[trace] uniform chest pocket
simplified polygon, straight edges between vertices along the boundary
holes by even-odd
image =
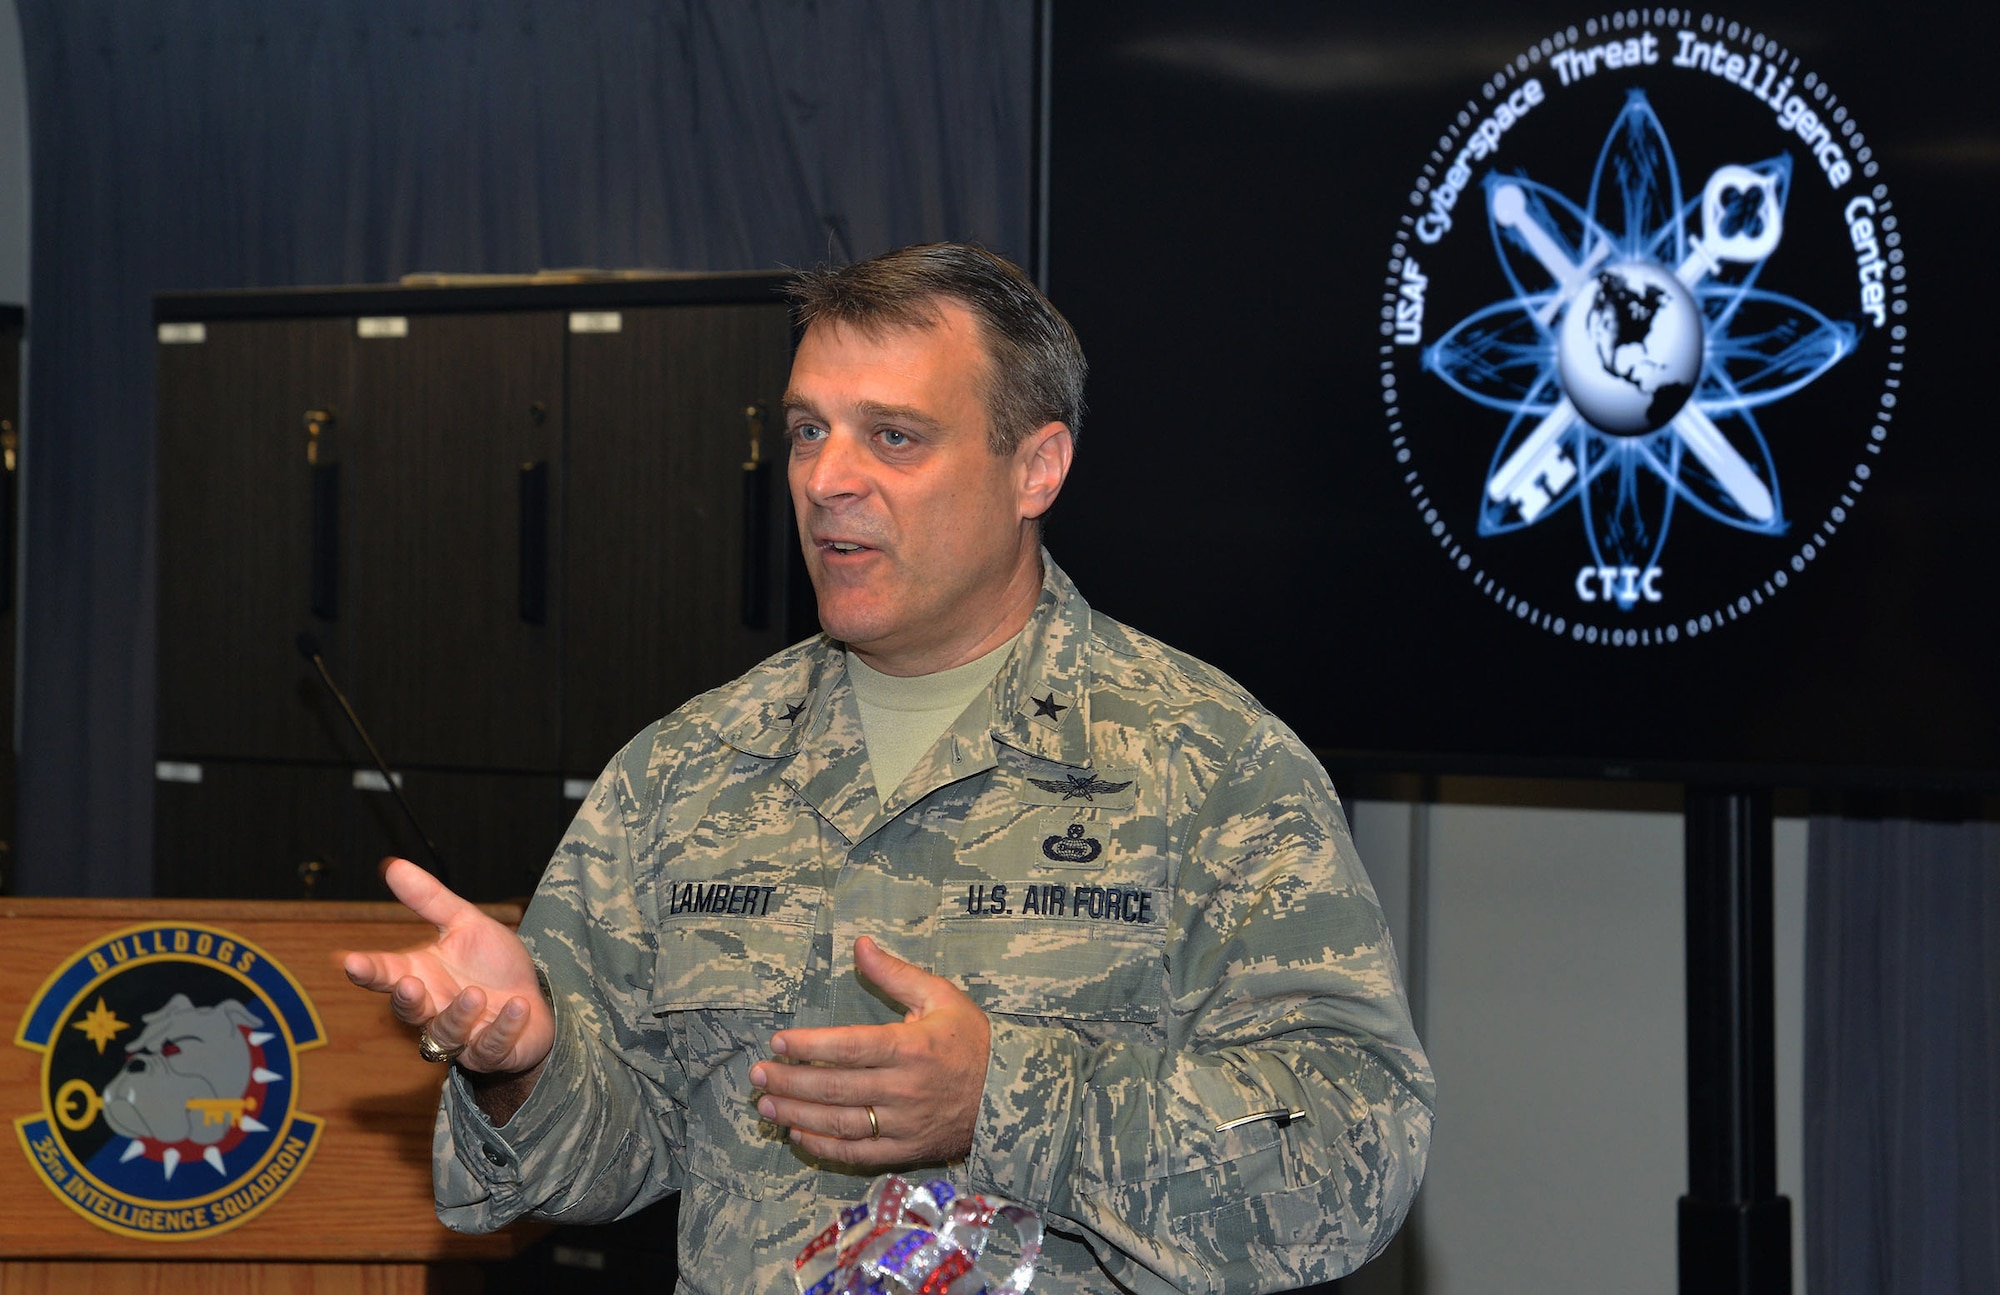
[[[788,1016],[798,1010],[812,956],[816,918],[822,895],[816,888],[789,887],[781,910],[772,903],[773,886],[715,884],[664,907],[650,1003],[655,1014],[707,1009],[748,1010]]]
[[[807,981],[814,963],[817,914],[824,895],[818,888],[769,886],[739,882],[706,882],[677,887],[659,909],[660,930],[650,1002],[684,1080],[687,1126],[692,1136],[684,1151],[688,1171],[733,1196],[764,1200],[780,1190],[795,1190],[796,1169],[781,1131],[758,1120],[749,1075],[752,1062],[767,1055],[771,1033],[793,1025],[807,998]]]
[[[1064,896],[1064,913],[1048,912],[1052,894],[1038,893],[1039,902],[1002,896],[999,906],[969,913],[961,902],[939,921],[938,973],[962,987],[987,1012],[1052,1019],[1156,1024],[1164,1019],[1164,922],[1139,922],[1141,910],[1154,917],[1163,896],[1140,888],[1078,887]],[[1085,907],[1079,913],[1074,907],[1080,894]]]

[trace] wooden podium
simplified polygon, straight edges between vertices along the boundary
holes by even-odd
[[[510,1257],[547,1229],[523,1223],[489,1236],[464,1236],[445,1229],[434,1217],[430,1175],[432,1128],[444,1068],[420,1060],[412,1032],[389,1014],[386,997],[354,988],[334,957],[339,948],[403,948],[429,936],[430,928],[394,903],[30,899],[0,899],[0,1109],[8,1123],[0,1160],[0,1290],[8,1295],[168,1295],[182,1291],[239,1295],[423,1295],[468,1272],[454,1265]],[[286,1054],[291,1110],[318,1121],[308,1157],[268,1155],[270,1178],[290,1174],[271,1198],[227,1228],[194,1228],[186,1235],[139,1235],[96,1221],[52,1184],[65,1180],[109,1217],[161,1228],[167,1215],[103,1209],[106,1195],[80,1186],[87,1175],[31,1159],[34,1129],[83,1128],[105,1118],[105,1080],[73,1081],[52,1102],[54,1048],[22,1043],[24,1033],[67,1038],[73,1050],[80,1030],[114,1068],[139,1033],[138,1012],[107,1003],[90,978],[124,953],[136,962],[172,963],[175,945],[205,951],[221,970],[194,969],[211,986],[240,966],[266,970],[249,950],[262,951],[301,992],[321,1037]],[[96,1014],[49,1025],[60,1005],[42,1007],[37,1027],[29,1020],[36,1007],[78,992],[96,1000]],[[222,1168],[219,1154],[214,1169],[198,1160],[152,1167],[200,1187]],[[186,1104],[256,1109],[254,1099]],[[494,916],[517,923],[519,908],[487,906]],[[96,1142],[111,1149],[126,1143],[95,1129]],[[220,1217],[232,1204],[218,1199],[205,1207]],[[260,1188],[247,1183],[235,1199],[248,1202]],[[66,965],[74,971],[61,985],[51,981]],[[37,1144],[55,1161],[47,1134]],[[179,967],[148,970],[155,980]],[[128,1160],[145,1149],[134,1140]],[[220,947],[233,934],[242,946]]]

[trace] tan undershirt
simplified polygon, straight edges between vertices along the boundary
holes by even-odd
[[[1018,641],[1018,635],[983,656],[960,666],[926,675],[899,677],[876,672],[850,651],[846,654],[847,673],[858,703],[869,761],[881,800],[885,803],[911,769],[975,698],[983,694]]]

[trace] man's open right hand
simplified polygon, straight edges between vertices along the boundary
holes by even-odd
[[[345,952],[342,957],[344,972],[356,985],[390,995],[392,1010],[399,1020],[423,1029],[437,1046],[446,1050],[464,1047],[456,1062],[468,1071],[533,1079],[553,1047],[554,1016],[540,989],[532,959],[515,933],[442,885],[427,872],[407,860],[393,859],[385,868],[384,879],[400,902],[438,929],[434,941],[397,952]]]

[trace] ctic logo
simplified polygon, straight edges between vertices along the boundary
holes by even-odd
[[[298,1052],[324,1043],[323,1030],[301,986],[262,950],[225,930],[189,923],[159,923],[121,930],[80,951],[53,975],[24,1013],[15,1043],[42,1053],[43,1111],[15,1121],[23,1148],[52,1191],[93,1223],[121,1235],[150,1240],[183,1240],[235,1228],[267,1207],[291,1184],[317,1147],[320,1122],[296,1110]]]
[[[1581,643],[1634,648],[1680,642],[1742,618],[1779,596],[1825,551],[1863,495],[1894,420],[1905,350],[1906,276],[1897,219],[1877,161],[1847,104],[1774,38],[1708,14],[1661,8],[1618,12],[1551,35],[1502,68],[1448,125],[1415,183],[1391,253],[1382,317],[1381,371],[1392,449],[1423,524],[1454,568],[1517,620]]]

